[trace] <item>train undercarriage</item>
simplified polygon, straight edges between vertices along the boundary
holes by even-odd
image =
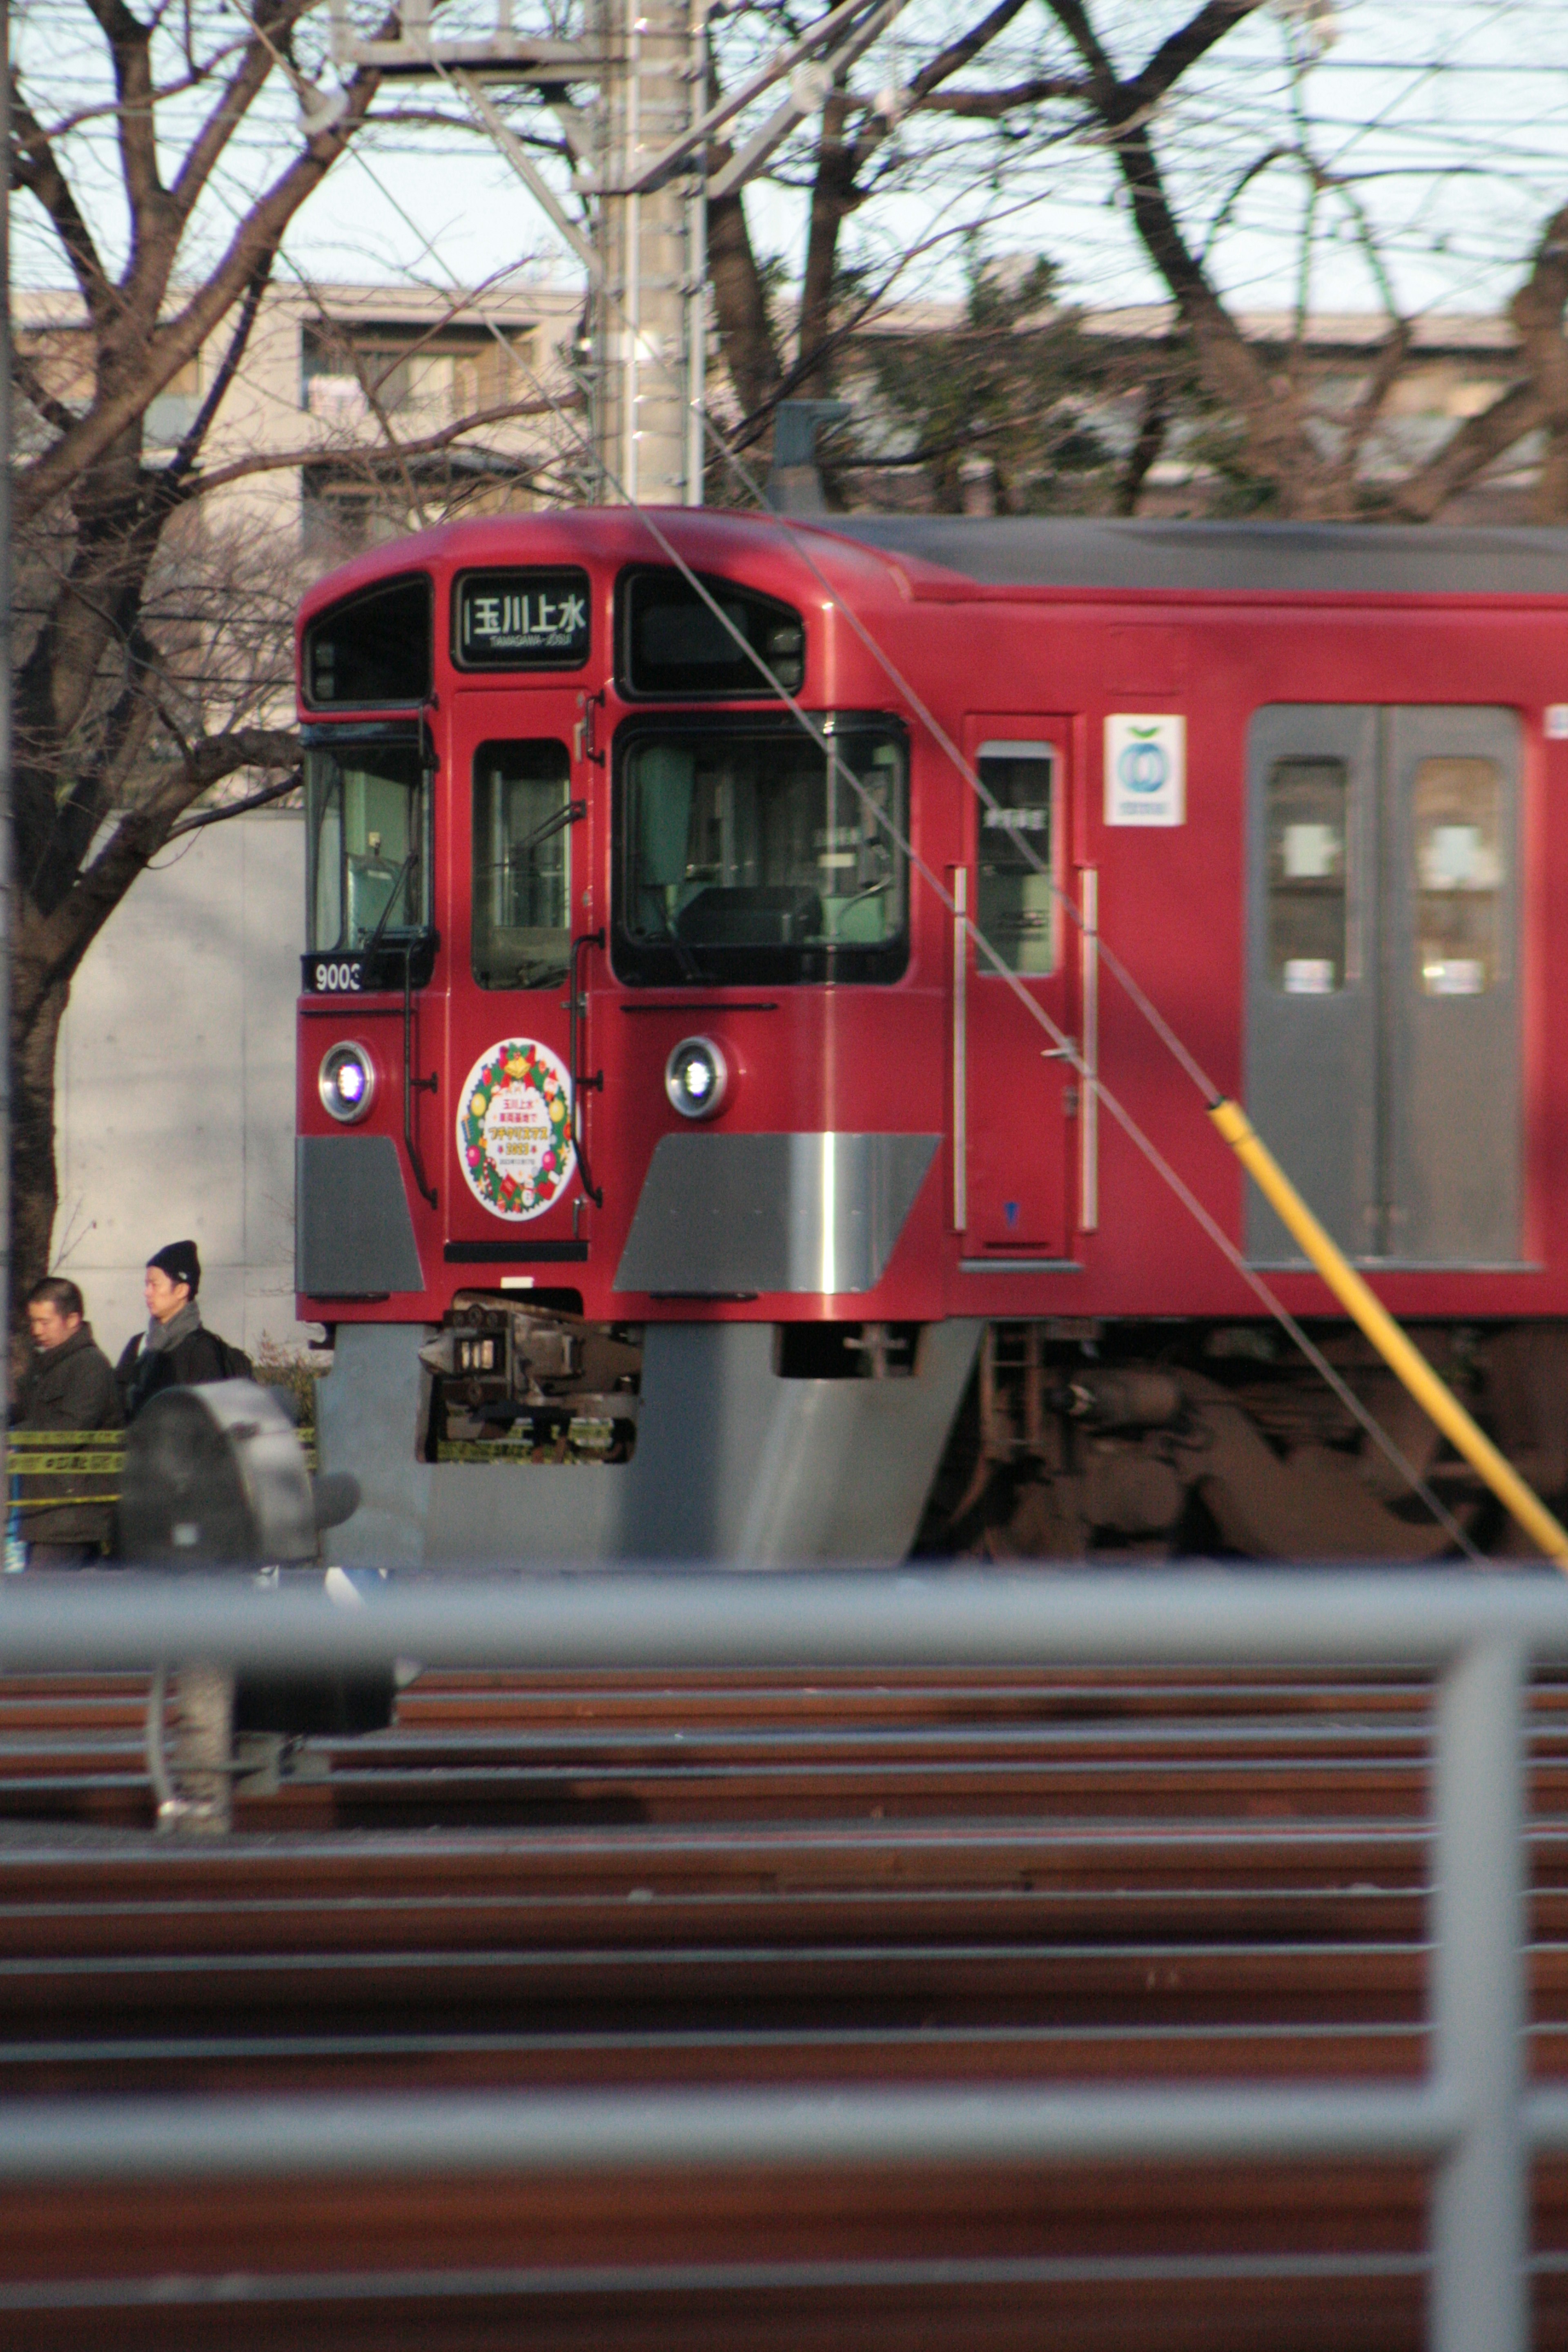
[[[1480,1552],[1518,1558],[1534,1549],[1358,1333],[1337,1322],[1309,1328],[1348,1394],[1339,1394],[1269,1323],[1067,1319],[930,1324],[588,1324],[563,1299],[461,1293],[441,1327],[346,1326],[321,1401],[323,1460],[365,1484],[366,1507],[343,1533],[346,1558],[444,1562],[725,1558],[765,1563],[927,1557],[1123,1561],[1209,1556],[1433,1560],[1460,1547],[1411,1487],[1413,1470]],[[1568,1328],[1545,1324],[1417,1324],[1415,1343],[1545,1500],[1568,1495]]]
[[[1430,1560],[1458,1549],[1452,1532],[1436,1522],[1399,1462],[1272,1324],[1089,1325],[1047,1322],[988,1324],[975,1369],[923,1517],[915,1549],[929,1555],[1094,1559],[1219,1556]],[[1415,1342],[1543,1499],[1560,1499],[1568,1486],[1568,1332],[1555,1325],[1413,1327]],[[1336,1323],[1309,1332],[1355,1402],[1479,1551],[1516,1556],[1535,1550],[1360,1334]]]

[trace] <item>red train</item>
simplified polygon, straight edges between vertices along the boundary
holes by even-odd
[[[1202,1097],[1101,952],[1111,950],[1218,1087],[1237,1097],[1331,1229],[1542,1492],[1568,1487],[1568,1034],[1553,1012],[1568,890],[1568,533],[1045,520],[844,520],[818,526],[708,512],[608,510],[507,518],[439,529],[370,554],[315,587],[298,639],[310,845],[299,1069],[298,1311],[335,1329],[334,1369],[321,1389],[321,1450],[367,1488],[344,1549],[364,1559],[697,1557],[898,1559],[913,1548],[1069,1556],[1207,1550],[1428,1557],[1449,1541],[1108,1108],[1108,1093],[1320,1343],[1479,1544],[1509,1544],[1495,1510],[1329,1303],[1203,1116]]]

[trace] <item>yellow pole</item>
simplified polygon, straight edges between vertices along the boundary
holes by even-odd
[[[1238,1104],[1223,1099],[1210,1106],[1211,1119],[1334,1294],[1421,1406],[1546,1555],[1568,1570],[1568,1533],[1479,1428],[1335,1245],[1256,1133]]]

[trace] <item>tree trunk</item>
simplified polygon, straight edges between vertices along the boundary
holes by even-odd
[[[797,356],[794,385],[803,394],[817,397],[832,392],[834,375],[832,333],[840,233],[854,199],[856,160],[844,139],[848,103],[844,92],[837,89],[830,93],[823,110],[816,173],[813,184],[807,247],[800,301]]]
[[[13,960],[11,980],[11,1108],[10,1174],[12,1212],[11,1306],[14,1328],[26,1328],[25,1304],[29,1287],[50,1270],[51,1243],[58,1200],[55,1118],[55,1065],[59,1027],[68,1001],[69,975],[48,971],[40,959],[27,953],[25,936],[28,918],[22,913],[18,928],[24,934]]]
[[[750,238],[739,192],[709,205],[707,229],[709,265],[721,350],[742,412],[742,429],[777,397],[782,371],[769,319],[765,287]]]
[[[1121,517],[1135,517],[1147,477],[1160,458],[1168,435],[1171,410],[1167,385],[1157,378],[1146,390],[1136,441],[1116,491],[1114,511]]]
[[[1538,522],[1558,522],[1568,515],[1568,345],[1563,337],[1564,307],[1568,302],[1568,210],[1567,206],[1552,217],[1538,246],[1531,275],[1516,292],[1510,307],[1532,385],[1542,404],[1547,442],[1537,477],[1532,513]]]

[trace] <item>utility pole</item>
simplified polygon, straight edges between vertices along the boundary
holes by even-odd
[[[605,502],[702,503],[707,353],[707,203],[738,189],[899,14],[906,0],[844,0],[720,100],[710,105],[709,0],[589,0],[582,39],[514,28],[511,0],[500,0],[494,31],[478,38],[437,37],[434,0],[404,0],[393,37],[362,39],[352,26],[346,0],[331,0],[332,56],[340,70],[372,65],[384,76],[439,80],[459,95],[575,255],[587,278],[591,327],[584,380],[598,478],[595,495]],[[536,89],[552,110],[572,164],[575,209],[541,169],[496,100],[503,89]],[[769,91],[775,103],[718,174],[709,179],[710,142]]]
[[[689,153],[679,170],[646,192],[638,184],[648,164],[682,139],[700,115],[706,76],[706,0],[600,0],[603,52],[616,64],[604,84],[598,239],[601,274],[592,306],[596,446],[632,502],[701,504],[704,456],[700,427],[706,366],[706,194],[700,148]]]
[[[584,38],[574,40],[515,31],[506,0],[494,32],[479,39],[437,38],[429,0],[405,0],[395,37],[362,40],[352,31],[344,0],[332,0],[333,58],[341,68],[372,64],[384,75],[439,80],[457,92],[564,238],[587,275],[591,329],[584,377],[598,475],[594,495],[604,501],[701,504],[704,455],[701,425],[706,371],[705,143],[690,141],[706,96],[708,0],[589,0]],[[574,166],[574,193],[586,204],[584,220],[548,181],[496,101],[507,86],[537,89],[553,110]]]

